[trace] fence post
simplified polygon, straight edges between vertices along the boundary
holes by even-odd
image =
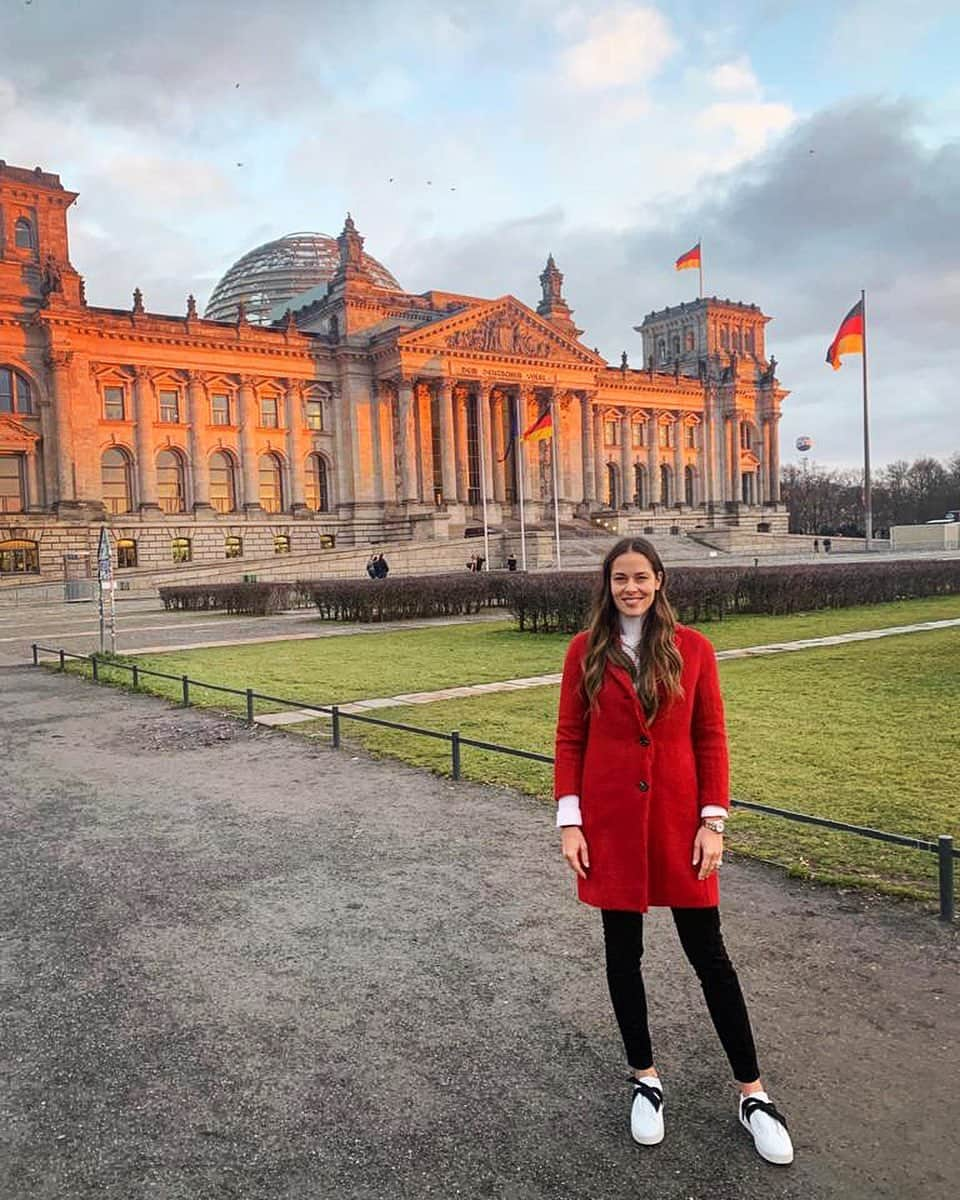
[[[451,754],[452,776],[453,780],[460,780],[461,776],[461,756],[460,731],[452,731],[451,735]]]
[[[32,645],[32,656],[33,660],[32,665],[36,668],[39,664],[39,649],[38,644],[34,643]]]
[[[952,922],[954,918],[953,840],[951,835],[941,835],[938,837],[939,863],[940,919],[945,922]]]
[[[90,655],[90,659],[92,672],[92,678],[94,682],[99,682],[98,663],[96,653]]]
[[[59,651],[59,668],[60,672],[65,671],[65,651],[61,648]]]
[[[338,705],[331,705],[331,728],[332,744],[333,748],[339,748],[341,744],[340,714]]]
[[[182,677],[182,702],[184,707],[189,707],[190,702],[189,697],[189,684],[190,682],[188,677],[185,673]]]
[[[254,722],[254,694],[253,689],[249,688],[246,691],[246,718],[247,724],[252,725]]]
[[[136,690],[139,686],[139,670],[137,664],[132,664],[132,687]]]

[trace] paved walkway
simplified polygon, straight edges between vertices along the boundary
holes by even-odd
[[[561,674],[541,675],[473,685],[466,685],[426,692],[409,693],[363,700],[339,706],[343,713],[361,713],[373,710],[404,705],[430,704],[435,702],[468,698],[480,695],[554,685],[561,683]],[[830,636],[718,651],[718,661],[769,655],[830,646],[936,629],[960,626],[960,617],[874,630],[860,631]],[[307,709],[295,709],[259,715],[256,719],[259,724],[276,727],[293,725],[317,719],[317,712]]]
[[[598,915],[576,903],[546,806],[501,788],[456,783],[392,762],[381,762],[81,680],[22,667],[0,670],[0,897],[0,1064],[0,1194],[4,1200],[452,1200],[939,1200],[960,1195],[956,1124],[960,958],[955,934],[915,907],[817,888],[756,864],[731,860],[723,866],[724,930],[748,999],[766,1079],[791,1122],[798,1159],[787,1169],[764,1165],[736,1120],[734,1092],[695,979],[683,961],[668,915],[655,911],[647,921],[646,977],[655,1040],[666,1085],[667,1140],[650,1150],[631,1143],[622,1054],[605,990]]]

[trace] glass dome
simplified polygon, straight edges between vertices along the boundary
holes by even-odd
[[[206,319],[235,322],[241,300],[247,319],[254,324],[269,325],[271,311],[295,297],[332,279],[339,265],[339,248],[335,238],[316,232],[300,232],[266,243],[247,253],[229,268],[214,289],[204,313]],[[369,254],[363,253],[363,266],[374,285],[395,290],[401,290],[398,282],[386,268]]]

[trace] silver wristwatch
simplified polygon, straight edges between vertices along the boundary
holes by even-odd
[[[725,819],[714,817],[706,817],[702,819],[702,825],[706,828],[714,832],[722,835],[725,830]]]

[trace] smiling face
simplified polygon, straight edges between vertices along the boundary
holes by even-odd
[[[646,613],[653,604],[662,582],[662,574],[657,574],[648,558],[641,553],[631,551],[618,556],[612,563],[610,581],[611,596],[618,611],[626,616],[640,616]]]

